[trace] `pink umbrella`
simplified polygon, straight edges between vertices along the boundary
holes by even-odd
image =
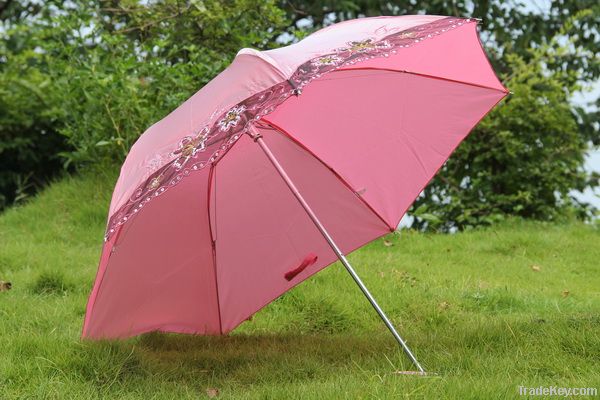
[[[494,73],[478,40],[476,20],[437,16],[406,16],[358,19],[329,26],[292,45],[268,51],[241,50],[230,66],[172,113],[148,129],[133,146],[123,166],[112,198],[104,246],[96,279],[87,307],[82,337],[93,338],[123,338],[151,331],[215,335],[228,333],[274,299],[328,265],[339,259],[419,370],[420,365],[343,255],[395,230],[404,213],[456,147],[483,116],[508,93]]]

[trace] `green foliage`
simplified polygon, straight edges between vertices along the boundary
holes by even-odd
[[[65,140],[57,132],[56,103],[50,77],[39,69],[39,54],[32,48],[26,48],[23,41],[19,39],[23,31],[22,26],[12,30],[13,42],[0,40],[0,210],[7,204],[18,203],[37,190],[61,168],[61,161],[57,154],[68,149]]]
[[[175,108],[227,66],[241,47],[264,47],[269,45],[272,35],[269,30],[278,29],[284,22],[282,13],[270,2],[263,2],[259,5],[250,0],[186,2],[172,0],[150,3],[144,7],[133,1],[95,7],[93,1],[68,15],[56,18],[66,36],[57,41],[53,49],[61,60],[52,66],[51,72],[59,89],[60,102],[65,112],[65,125],[61,132],[77,150],[65,155],[68,161],[77,163],[122,160],[133,143],[145,129]],[[72,38],[68,33],[84,26],[92,27],[89,33]],[[46,37],[55,37],[54,29],[50,29]],[[73,41],[68,47],[61,45]]]
[[[143,5],[136,1],[106,1],[48,2],[45,6],[23,0],[0,7],[0,19],[6,31],[0,30],[0,125],[0,207],[15,200],[29,181],[39,185],[61,170],[61,165],[83,167],[93,164],[112,164],[121,162],[136,139],[153,123],[165,116],[226,67],[239,49],[245,47],[268,48],[285,23],[284,14],[270,1],[258,3],[248,0],[182,2],[177,0],[151,1]]]

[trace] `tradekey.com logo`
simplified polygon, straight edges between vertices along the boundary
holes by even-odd
[[[570,387],[572,388],[551,386],[546,387],[542,386],[536,387],[531,387],[519,386],[519,396],[561,396],[565,397],[576,396],[597,396],[598,392],[597,388],[578,388]]]

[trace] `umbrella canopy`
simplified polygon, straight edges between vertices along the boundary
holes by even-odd
[[[508,93],[494,73],[478,40],[476,20],[438,16],[408,16],[358,19],[329,26],[292,45],[268,51],[242,49],[229,67],[172,113],[148,129],[133,146],[123,166],[111,202],[105,241],[96,280],[88,303],[82,337],[95,338],[122,338],[154,330],[198,334],[226,334],[286,291],[341,257],[329,241],[332,237],[341,253],[347,253],[396,229],[404,213],[456,147],[483,116]],[[299,193],[320,221],[320,227],[291,188]]]

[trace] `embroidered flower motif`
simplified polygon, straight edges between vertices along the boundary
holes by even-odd
[[[342,50],[346,51],[347,50],[353,53],[358,52],[365,52],[370,50],[374,48],[375,46],[372,39],[364,39],[366,40],[358,41],[352,41],[347,43],[348,47],[349,48],[343,48]]]
[[[196,152],[196,149],[192,143],[189,143],[182,148],[181,151],[182,156],[187,157],[193,156]]]
[[[347,47],[341,48],[337,50],[339,52],[344,51],[348,51],[352,54],[357,53],[362,53],[369,52],[374,50],[383,49],[387,49],[392,47],[392,45],[389,41],[385,40],[377,42],[370,38],[359,41],[351,41],[347,43]]]
[[[407,32],[403,33],[400,33],[398,36],[399,39],[407,39],[416,37],[418,35],[414,32]]]
[[[176,170],[179,170],[185,166],[189,159],[194,157],[198,152],[203,152],[206,148],[206,142],[208,138],[209,128],[205,127],[195,136],[190,136],[186,137],[181,141],[177,150],[173,152],[173,156],[180,155],[173,164]]]
[[[150,182],[148,186],[149,189],[153,190],[159,187],[161,183],[162,179],[162,173],[161,175],[154,177]]]
[[[342,62],[343,60],[342,58],[336,55],[330,54],[332,55],[326,55],[315,59],[310,62],[315,66],[337,65],[338,64]]]
[[[241,118],[241,114],[247,109],[244,105],[240,105],[232,108],[228,111],[223,119],[218,122],[218,127],[219,125],[221,131],[228,131],[232,127],[237,125]]]

